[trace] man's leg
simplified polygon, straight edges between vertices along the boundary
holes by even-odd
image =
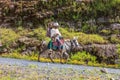
[[[48,46],[48,48],[51,52],[52,50],[52,40],[50,40]]]
[[[62,53],[62,45],[60,41],[60,38],[59,40],[57,39],[58,46],[58,50]]]

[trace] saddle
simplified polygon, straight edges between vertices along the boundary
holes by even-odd
[[[48,44],[48,49],[59,50],[59,49],[63,49],[64,40],[62,39],[60,39],[61,43],[60,43],[57,41],[53,42],[52,39]]]

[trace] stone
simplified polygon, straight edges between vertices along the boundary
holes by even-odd
[[[102,69],[99,70],[103,73],[107,73],[106,74],[108,73],[107,69],[104,68]]]

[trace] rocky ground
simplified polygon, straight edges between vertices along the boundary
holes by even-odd
[[[114,69],[106,68],[94,67],[84,66],[76,65],[58,64],[44,63],[29,61],[15,59],[5,58],[0,58],[0,80],[119,80],[120,78],[120,69]]]

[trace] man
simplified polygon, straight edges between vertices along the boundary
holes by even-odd
[[[56,21],[53,25],[53,28],[51,30],[51,38],[54,40],[56,40],[54,41],[58,43],[58,45],[57,45],[59,50],[61,50],[63,45],[63,41],[62,36],[58,28],[59,26],[59,25]]]
[[[54,22],[50,31],[50,35],[52,42],[53,45],[58,47],[59,51],[60,50],[62,49],[63,41],[61,34],[58,28],[59,26],[60,25],[56,22]],[[51,47],[51,40],[49,43],[49,50]]]

